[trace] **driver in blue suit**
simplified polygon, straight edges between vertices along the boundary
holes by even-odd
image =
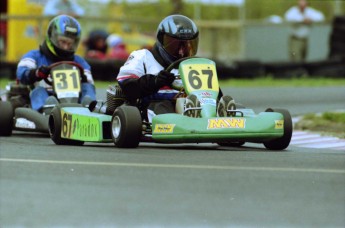
[[[41,79],[45,79],[50,75],[50,70],[48,66],[54,63],[62,61],[72,61],[82,66],[84,70],[84,74],[87,80],[82,83],[81,100],[82,103],[96,100],[96,94],[90,65],[81,57],[75,54],[81,37],[81,27],[78,21],[73,17],[65,15],[59,15],[51,20],[49,24],[45,40],[39,48],[39,50],[32,50],[25,54],[20,60],[17,67],[17,78],[19,82],[25,85],[31,85],[35,88],[30,92],[31,107],[35,110],[40,111],[52,94],[48,90],[51,86]]]

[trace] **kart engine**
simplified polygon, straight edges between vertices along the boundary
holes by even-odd
[[[122,105],[125,101],[125,96],[120,87],[121,86],[115,85],[110,85],[107,90],[106,93],[106,99],[107,103],[106,114],[112,114],[118,106]]]
[[[30,103],[30,99],[29,94],[30,94],[30,90],[28,86],[17,83],[11,83],[9,86],[9,90],[7,94],[7,100],[10,101],[13,107],[13,109],[16,109],[18,107],[29,107]]]

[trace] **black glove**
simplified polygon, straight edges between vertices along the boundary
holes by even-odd
[[[159,72],[155,80],[155,83],[158,88],[165,86],[170,86],[175,79],[175,75],[169,72],[163,70]]]
[[[38,77],[38,80],[44,79],[48,77],[50,73],[50,68],[46,66],[43,65],[39,67],[36,71],[36,77]]]
[[[81,74],[81,82],[83,83],[87,83],[88,81],[87,77],[84,73],[82,76]]]

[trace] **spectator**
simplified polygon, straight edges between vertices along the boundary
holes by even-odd
[[[32,50],[25,54],[19,61],[17,69],[17,79],[23,84],[32,86],[34,88],[30,94],[31,106],[33,110],[41,111],[44,104],[56,98],[48,95],[53,95],[47,90],[50,86],[42,80],[48,77],[50,73],[50,69],[48,66],[54,63],[62,61],[73,61],[81,65],[84,69],[84,73],[87,79],[82,85],[81,103],[87,103],[86,101],[96,100],[96,94],[90,66],[83,58],[74,54],[78,46],[81,34],[81,28],[79,22],[72,17],[65,15],[59,15],[51,20],[48,27],[46,38],[38,50]]]
[[[48,0],[48,1],[45,6],[43,11],[43,15],[48,16],[56,16],[62,14],[70,15],[70,16],[78,18],[84,15],[84,9],[73,0]]]
[[[106,41],[108,36],[108,34],[106,31],[99,29],[90,32],[84,44],[86,48],[85,58],[90,58],[94,59],[103,60],[107,58],[107,54],[108,46]]]
[[[128,56],[129,58],[129,53],[126,49],[126,45],[123,41],[123,40],[120,36],[115,34],[111,34],[107,39],[106,41],[109,48],[108,54],[108,58],[112,59],[121,60],[127,60]]]
[[[291,22],[293,27],[289,39],[289,53],[291,61],[305,61],[307,55],[308,47],[308,40],[310,33],[310,28],[313,22],[320,22],[324,20],[324,15],[319,11],[308,6],[307,0],[298,0],[297,5],[292,7],[285,13],[285,17],[286,21]]]

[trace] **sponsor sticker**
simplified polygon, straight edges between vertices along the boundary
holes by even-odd
[[[216,106],[216,99],[210,98],[202,98],[198,101],[200,101],[200,105],[209,105]]]
[[[284,120],[275,120],[275,129],[283,129],[284,127]]]
[[[201,93],[201,96],[204,97],[210,97],[213,95],[209,92],[205,91]]]
[[[244,129],[245,127],[245,123],[246,119],[242,118],[217,118],[213,119],[208,119],[208,124],[207,129],[216,129],[233,128],[240,128]]]
[[[173,133],[173,129],[174,131],[175,124],[156,124],[153,132],[156,133]]]
[[[61,135],[63,138],[80,139],[92,140],[93,139],[97,140],[99,136],[99,132],[98,132],[100,128],[97,118],[93,118],[75,115],[65,112],[62,109],[61,112],[62,120]]]

